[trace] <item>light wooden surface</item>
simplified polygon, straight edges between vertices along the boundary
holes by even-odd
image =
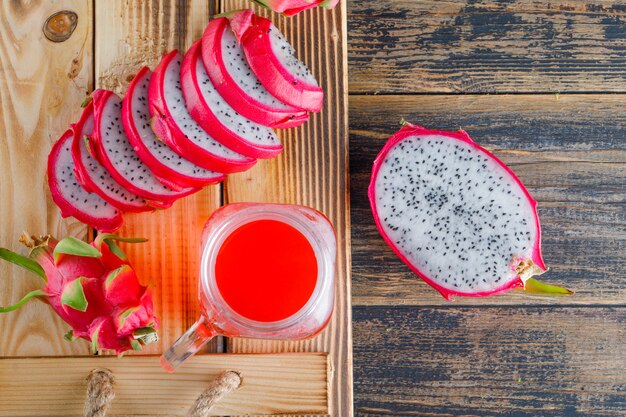
[[[141,278],[151,281],[154,287],[156,314],[160,319],[160,342],[147,348],[145,353],[159,353],[171,345],[198,317],[197,289],[200,254],[200,236],[204,224],[214,209],[221,205],[221,185],[207,187],[198,193],[177,201],[172,208],[148,214],[125,215],[125,224],[118,233],[125,236],[148,237],[149,243],[123,246]],[[184,51],[202,34],[212,11],[208,1],[192,0],[184,2],[170,1],[163,2],[147,0],[129,2],[120,0],[97,0],[95,11],[95,61],[96,87],[112,89],[120,94],[124,93],[129,82],[137,71],[144,65],[154,68],[163,54],[173,49]],[[211,350],[221,350],[221,344],[213,342]]]
[[[262,162],[250,173],[233,175],[224,185],[209,187],[200,193],[177,202],[171,209],[150,214],[127,215],[120,235],[149,237],[150,243],[124,246],[144,282],[153,284],[157,314],[161,319],[160,342],[147,348],[142,354],[159,353],[197,319],[197,279],[200,230],[212,211],[224,202],[247,201],[268,201],[306,204],[319,209],[330,218],[336,228],[339,244],[337,299],[334,318],[328,330],[316,338],[305,342],[290,343],[235,341],[227,345],[231,352],[329,352],[328,378],[324,372],[323,384],[329,391],[330,415],[349,417],[352,413],[352,373],[349,265],[350,261],[348,199],[347,106],[345,10],[341,8],[336,11],[313,10],[298,18],[273,17],[298,49],[299,56],[310,65],[327,92],[324,112],[315,116],[302,128],[281,133],[287,151],[280,158]],[[78,29],[67,45],[82,33],[82,42],[96,50],[86,60],[83,67],[88,80],[75,101],[64,105],[67,115],[49,128],[50,132],[59,133],[80,114],[79,104],[92,86],[112,89],[121,95],[137,70],[145,64],[154,67],[163,53],[174,48],[184,50],[201,35],[210,14],[231,7],[236,3],[201,0],[94,0],[93,9],[78,10],[79,22],[94,23],[93,31],[83,33]],[[46,305],[34,303],[28,322],[7,321],[8,315],[0,316],[0,329],[29,339],[4,338],[0,345],[7,356],[88,354],[88,346],[83,341],[70,345],[61,338],[67,327],[51,318],[53,314]],[[267,373],[265,383],[267,397],[254,408],[236,408],[237,412],[265,414],[286,412],[280,405],[274,408],[264,406],[277,398],[271,393],[278,381]],[[308,393],[300,386],[293,386],[291,413],[327,414],[328,408],[307,407]],[[66,235],[65,228],[59,228],[54,206],[50,206],[53,219],[47,230],[59,230],[58,236]],[[49,138],[44,150],[37,149],[35,166],[46,158],[50,143],[54,138]],[[27,286],[11,289],[11,298],[38,283],[33,278]],[[221,351],[226,344],[219,338],[206,351]],[[45,190],[43,165],[34,175]],[[48,54],[45,59],[61,66],[60,58]],[[24,30],[24,36],[40,25],[38,20]],[[135,356],[119,361],[120,367],[126,362],[144,360]],[[14,158],[15,149],[2,150],[7,157]],[[46,325],[37,338],[33,337],[40,323]],[[34,205],[29,197],[21,196],[23,203]],[[55,92],[65,87],[54,80]],[[5,378],[0,378],[0,392],[5,388]],[[7,298],[3,281],[0,294]],[[250,7],[249,3],[240,1],[240,6]],[[28,189],[31,184],[22,184],[21,188]],[[12,103],[1,96],[2,103]],[[4,229],[1,238],[6,239]]]
[[[331,415],[348,417],[352,415],[352,353],[350,270],[350,248],[348,188],[347,101],[345,94],[347,87],[346,72],[343,65],[345,53],[345,12],[342,7],[332,11],[321,9],[310,10],[290,19],[273,14],[272,19],[295,47],[299,56],[312,70],[325,92],[325,102],[321,113],[312,115],[311,120],[299,128],[280,132],[285,148],[283,154],[271,161],[261,161],[248,172],[231,176],[225,184],[225,202],[251,201],[302,204],[318,209],[330,219],[337,233],[338,241],[336,300],[334,312],[330,325],[320,336],[306,341],[286,342],[234,339],[228,341],[228,352],[287,352],[320,351],[329,352],[332,370],[330,385]],[[244,0],[229,0],[222,3],[222,11],[241,9],[250,5]]]
[[[211,411],[211,415],[228,416],[243,414],[282,414],[327,413],[327,354],[306,353],[285,355],[204,355],[194,357],[173,375],[162,372],[156,357],[131,357],[123,359],[83,357],[27,359],[0,359],[0,381],[5,381],[0,392],[0,415],[7,416],[82,416],[86,392],[86,377],[95,368],[108,369],[113,373],[115,397],[108,415],[153,415],[184,416],[191,405],[204,389],[222,372],[232,370],[239,372],[242,377],[242,384],[239,389],[225,396]]]
[[[22,251],[18,238],[24,230],[37,234],[86,236],[87,227],[72,219],[62,220],[59,211],[50,198],[45,177],[47,155],[53,142],[64,132],[79,114],[80,105],[92,85],[91,1],[54,0],[36,3],[3,2],[0,16],[0,172],[3,179],[0,183],[0,246]],[[0,315],[0,356],[65,355],[86,352],[86,343],[67,344],[62,338],[68,327],[52,314],[48,306],[38,302],[32,302],[21,310],[10,314]],[[0,265],[0,305],[8,305],[17,301],[28,292],[41,286],[40,278],[2,261]],[[77,27],[70,39],[62,43],[52,43],[44,37],[41,29],[48,16],[59,10],[72,10],[79,15]]]
[[[624,334],[626,239],[626,93],[626,38],[624,30],[626,3],[582,0],[559,2],[521,0],[369,1],[349,0],[350,134],[351,201],[354,297],[355,415],[367,417],[423,416],[496,416],[519,417],[552,416],[621,416],[626,414]],[[538,298],[512,293],[484,299],[459,298],[447,303],[394,256],[377,232],[366,196],[372,162],[388,137],[398,129],[400,118],[434,129],[464,129],[479,143],[490,148],[516,172],[539,203],[544,259],[551,268],[544,280],[565,285],[577,292],[569,298]]]

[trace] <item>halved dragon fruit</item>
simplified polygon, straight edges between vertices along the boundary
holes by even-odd
[[[226,147],[208,134],[191,116],[185,105],[180,83],[181,55],[175,50],[163,56],[161,61],[155,69],[150,81],[149,90],[149,107],[152,118],[152,128],[158,137],[165,142],[180,155],[200,166],[223,173],[230,173],[243,171],[248,169],[256,163],[256,159],[242,155]]]
[[[63,134],[53,146],[48,158],[47,172],[50,191],[53,200],[61,210],[62,217],[72,216],[95,229],[104,232],[113,231],[121,227],[123,220],[121,213],[113,206],[96,194],[86,191],[79,183],[75,174],[71,150],[74,132],[70,129]]]
[[[230,25],[241,45],[250,68],[268,92],[281,101],[296,108],[312,112],[319,112],[322,106],[324,94],[308,67],[295,56],[295,50],[285,37],[270,20],[256,15],[250,10],[243,10],[235,13],[230,19]]]
[[[93,104],[91,101],[86,105],[78,122],[72,126],[74,136],[72,146],[72,156],[75,164],[74,171],[78,180],[85,190],[96,193],[106,201],[122,211],[140,212],[154,210],[145,199],[131,193],[119,185],[110,174],[96,159],[91,156],[91,152],[87,147],[88,138],[92,136],[94,123],[93,110]]]
[[[209,21],[202,38],[202,59],[212,83],[221,96],[239,113],[245,117],[257,123],[274,128],[287,128],[299,126],[310,118],[305,111],[297,109],[282,102],[269,93],[252,71],[246,60],[245,55],[234,34],[230,27],[228,18],[223,17]]]
[[[535,201],[512,171],[493,155],[478,145],[463,131],[453,132],[431,130],[408,124],[390,138],[375,160],[369,190],[369,198],[376,223],[383,237],[396,254],[416,273],[448,299],[454,296],[485,296],[523,287],[533,292],[561,295],[572,294],[568,290],[539,282],[531,277],[543,273],[547,269],[541,255],[541,233]]]
[[[279,139],[272,129],[255,123],[236,112],[220,95],[211,82],[201,59],[201,41],[196,41],[184,56],[181,68],[181,80],[182,90],[187,108],[194,119],[203,129],[222,144],[239,153],[255,158],[269,158],[278,154],[283,150]]]
[[[161,183],[152,173],[146,164],[141,161],[134,150],[124,130],[121,118],[122,108],[121,99],[111,91],[103,90],[96,90],[92,93],[94,110],[94,131],[90,141],[90,148],[99,162],[106,167],[115,180],[125,188],[134,193],[154,202],[161,207],[169,207],[177,199],[198,191],[198,188],[187,188],[180,191],[174,190]]]
[[[172,188],[181,187],[199,187],[220,182],[225,178],[223,174],[207,170],[198,166],[179,155],[156,137],[150,126],[150,118],[148,100],[148,88],[152,72],[147,66],[140,70],[132,81],[122,102],[122,118],[124,129],[133,148],[139,157],[150,169],[159,180]]]

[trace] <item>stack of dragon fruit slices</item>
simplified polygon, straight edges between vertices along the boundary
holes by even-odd
[[[72,216],[102,232],[114,231],[122,225],[124,212],[139,212],[170,207],[174,201],[225,179],[227,174],[248,170],[260,158],[271,158],[282,152],[282,144],[273,129],[296,127],[307,121],[309,112],[320,112],[323,101],[323,91],[306,65],[296,58],[294,49],[270,20],[257,16],[250,9],[211,20],[202,37],[182,57],[177,50],[166,54],[153,72],[145,66],[134,77],[123,99],[108,90],[94,90],[79,119],[54,145],[48,159],[48,180],[53,199],[65,217]]]

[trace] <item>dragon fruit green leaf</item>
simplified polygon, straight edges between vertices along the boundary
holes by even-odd
[[[87,310],[88,304],[82,284],[83,277],[79,277],[70,283],[66,285],[64,289],[62,294],[61,299],[62,304],[74,309],[78,311],[84,312]]]
[[[80,256],[98,258],[102,256],[102,253],[96,248],[85,242],[74,237],[67,237],[58,242],[58,243],[55,247],[53,254],[56,263],[59,263],[62,254]]]
[[[48,295],[45,291],[41,290],[34,290],[25,295],[21,300],[14,304],[6,307],[0,307],[0,313],[8,312],[16,310],[21,307],[33,298],[40,297],[44,297]]]
[[[32,272],[39,276],[45,280],[45,273],[42,267],[35,261],[29,258],[4,248],[0,248],[0,259],[3,259]]]

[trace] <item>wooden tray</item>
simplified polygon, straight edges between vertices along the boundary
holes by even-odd
[[[252,382],[217,411],[221,415],[316,414],[352,416],[352,363],[350,297],[350,249],[347,174],[347,81],[345,8],[341,6],[334,11],[312,10],[291,19],[276,15],[270,16],[295,46],[301,58],[310,66],[326,91],[325,109],[300,128],[281,132],[286,151],[275,160],[259,162],[250,172],[233,175],[223,185],[210,187],[162,212],[127,216],[121,235],[148,237],[150,243],[125,247],[144,281],[154,283],[156,308],[161,321],[161,342],[143,353],[157,355],[197,319],[196,296],[200,230],[213,210],[224,203],[246,201],[297,203],[317,208],[329,217],[337,231],[339,245],[337,299],[333,319],[327,330],[312,340],[291,343],[232,339],[215,341],[206,352],[228,352],[236,355],[201,355],[185,370],[189,398],[221,370],[237,366],[254,376]],[[48,195],[45,177],[45,163],[51,144],[80,115],[80,103],[94,87],[110,88],[121,94],[137,70],[144,65],[155,66],[162,54],[176,47],[184,51],[201,34],[211,14],[251,6],[247,1],[155,0],[129,1],[52,0],[27,7],[13,4],[4,8],[0,43],[0,101],[2,105],[0,152],[0,212],[4,218],[0,226],[0,247],[18,248],[17,240],[22,231],[86,238],[89,231],[74,219],[63,219]],[[89,346],[81,340],[70,344],[61,337],[68,328],[44,303],[33,302],[19,311],[0,316],[0,415],[78,415],[87,370],[106,365],[118,372],[118,398],[130,398],[141,391],[157,399],[170,388],[173,378],[156,369],[156,357],[126,357],[122,360],[80,356],[89,354]],[[0,305],[7,304],[39,285],[36,279],[4,262],[0,264]],[[61,10],[71,10],[78,14],[78,26],[69,40],[52,44],[40,31],[48,15]],[[111,413],[121,415],[160,413],[183,415],[191,402],[184,397],[164,407],[159,401],[140,409],[131,401],[119,401]],[[56,397],[45,387],[33,383],[34,377],[54,379],[66,396]],[[142,390],[143,377],[149,377],[150,385]],[[44,356],[55,359],[31,359]]]

